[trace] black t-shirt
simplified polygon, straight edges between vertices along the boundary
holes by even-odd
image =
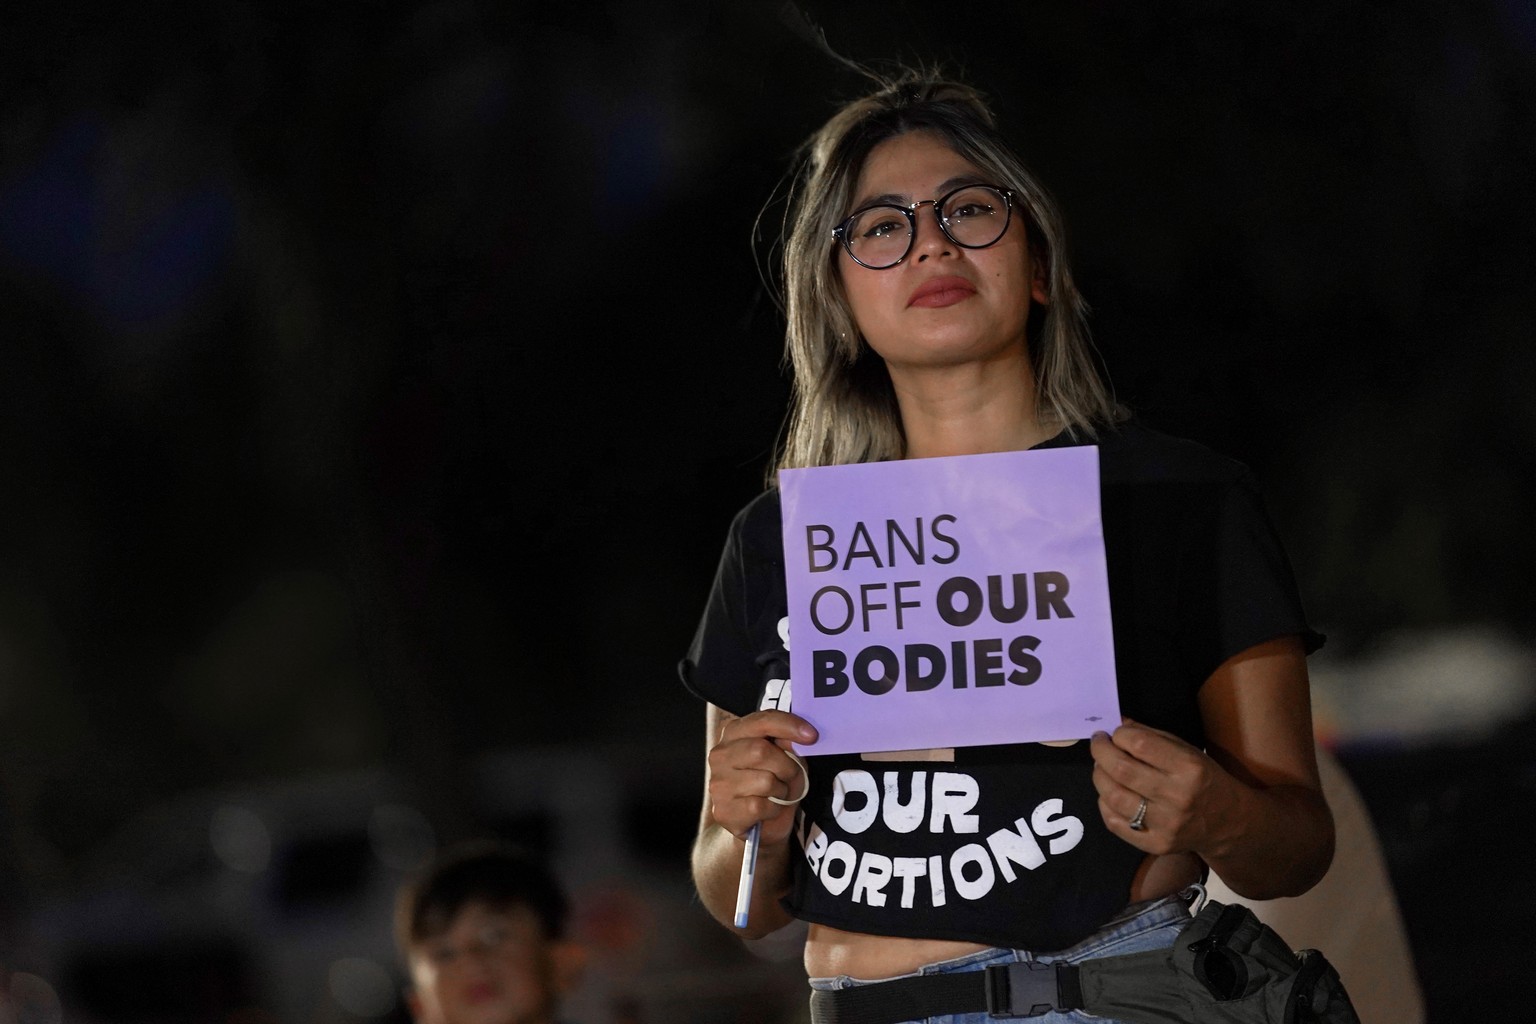
[[[795,837],[805,856],[793,858],[795,883],[785,905],[796,917],[855,932],[966,941],[1043,951],[1065,948],[1092,932],[1127,903],[1131,879],[1144,855],[1106,830],[1098,813],[1088,743],[1066,746],[1025,744],[962,748],[951,761],[890,760],[890,755],[809,756],[811,790],[801,805]],[[1101,498],[1119,698],[1125,716],[1205,745],[1197,698],[1200,686],[1226,659],[1261,642],[1299,634],[1309,654],[1324,640],[1307,625],[1290,566],[1246,468],[1197,444],[1161,435],[1132,420],[1100,436]],[[691,692],[735,715],[792,704],[780,511],[777,491],[767,491],[734,519],[707,606],[679,674]],[[1038,448],[1076,444],[1065,432]]]

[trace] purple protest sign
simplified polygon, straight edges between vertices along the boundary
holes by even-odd
[[[921,749],[1083,738],[1120,723],[1100,507],[1097,447],[1073,447],[780,471],[793,709],[817,727],[821,739],[807,751],[822,754]]]

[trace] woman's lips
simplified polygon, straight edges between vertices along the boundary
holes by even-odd
[[[941,308],[960,302],[976,293],[975,287],[967,280],[958,276],[947,276],[932,279],[924,283],[913,292],[908,301],[908,307]]]

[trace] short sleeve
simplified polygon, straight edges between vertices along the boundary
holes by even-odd
[[[1204,680],[1227,659],[1255,645],[1286,635],[1299,636],[1308,655],[1322,647],[1325,637],[1309,626],[1290,561],[1249,473],[1245,472],[1225,486],[1207,515],[1191,517],[1198,526],[1187,536],[1179,589],[1183,647],[1196,678]]]
[[[759,684],[748,629],[747,611],[749,574],[745,562],[743,536],[748,510],[744,510],[733,520],[704,611],[687,653],[678,666],[679,675],[686,688],[696,696],[733,714],[744,715],[755,709]]]

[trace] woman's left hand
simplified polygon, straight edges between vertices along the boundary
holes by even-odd
[[[1100,812],[1110,832],[1150,855],[1193,851],[1238,894],[1254,901],[1301,894],[1326,873],[1335,843],[1332,820],[1317,777],[1304,650],[1298,637],[1284,636],[1255,645],[1222,662],[1202,686],[1198,696],[1207,744],[1204,752],[1170,733],[1127,719],[1111,736],[1099,732],[1090,740]],[[1147,802],[1140,829],[1130,828],[1144,798]]]
[[[1219,843],[1218,830],[1232,819],[1225,812],[1234,801],[1236,780],[1207,754],[1173,734],[1128,720],[1111,735],[1098,732],[1090,740],[1095,766],[1092,778],[1099,795],[1099,810],[1109,831],[1149,854],[1165,854],[1192,851],[1200,853]],[[1131,827],[1145,798],[1140,830]]]

